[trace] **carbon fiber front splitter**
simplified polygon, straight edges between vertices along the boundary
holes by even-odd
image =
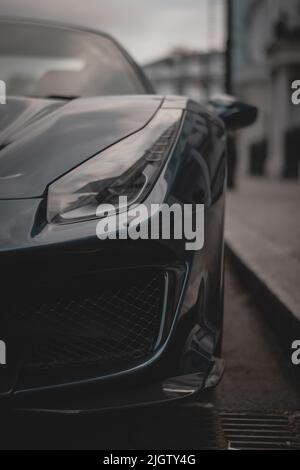
[[[1,402],[1,412],[36,413],[44,413],[74,415],[74,414],[95,413],[120,409],[156,405],[195,398],[206,390],[215,387],[221,379],[224,371],[224,361],[220,359],[215,358],[212,363],[208,373],[200,372],[188,375],[171,378],[162,382],[157,382],[150,385],[146,385],[122,388],[116,384],[109,392],[103,393],[97,388],[91,389],[87,397],[87,390],[64,394],[59,394],[54,392],[56,396],[54,403],[53,396],[41,394],[32,394],[35,396],[14,396],[8,397]]]

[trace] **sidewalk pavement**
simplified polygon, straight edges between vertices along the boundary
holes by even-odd
[[[242,267],[255,278],[267,294],[272,296],[293,318],[292,324],[300,322],[300,182],[276,181],[255,178],[242,180],[236,190],[228,193],[227,204],[227,214],[225,236],[227,247]]]

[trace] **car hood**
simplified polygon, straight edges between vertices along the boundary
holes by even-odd
[[[8,98],[6,104],[0,105],[0,199],[15,199],[41,197],[50,183],[73,168],[120,140],[144,127],[152,118],[159,108],[162,102],[162,98],[157,96],[129,96],[125,97],[105,97],[81,98],[70,101],[12,97]]]

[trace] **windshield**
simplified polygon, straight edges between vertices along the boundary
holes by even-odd
[[[136,71],[112,40],[105,36],[70,29],[30,24],[0,22],[0,79],[6,82],[7,94],[14,95],[45,97],[80,97],[111,95],[136,94],[146,93],[145,88]]]

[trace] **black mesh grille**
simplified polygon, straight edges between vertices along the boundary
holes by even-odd
[[[50,299],[40,294],[34,302],[28,300],[11,310],[10,317],[22,332],[30,346],[26,353],[25,372],[26,377],[36,373],[44,373],[48,381],[52,374],[56,374],[50,381],[65,381],[83,378],[88,374],[92,374],[92,367],[98,376],[103,374],[121,370],[145,360],[154,352],[160,329],[162,316],[165,281],[163,273],[153,275],[133,280],[127,280],[108,286],[94,285],[86,289],[78,288],[66,293],[64,288],[59,295],[52,295]],[[29,382],[35,380],[31,376]]]

